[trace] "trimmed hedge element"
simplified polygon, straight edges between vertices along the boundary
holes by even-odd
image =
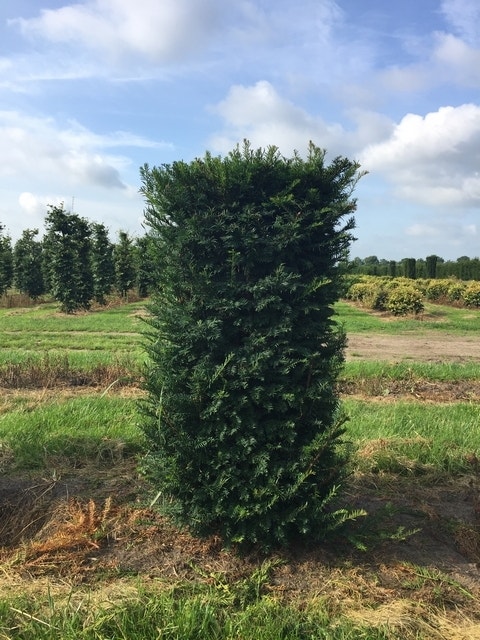
[[[342,290],[341,267],[352,239],[356,202],[351,196],[359,176],[359,165],[339,156],[326,166],[324,151],[311,144],[307,159],[282,157],[276,148],[252,150],[247,142],[222,159],[206,154],[205,158],[141,170],[146,208],[145,214],[156,256],[158,279],[148,322],[146,388],[143,428],[152,449],[146,461],[148,472],[178,520],[199,535],[220,534],[226,543],[257,544],[265,548],[301,537],[318,540],[356,514],[334,509],[331,504],[345,476],[347,457],[335,380],[343,363],[345,336],[333,319],[333,305]]]

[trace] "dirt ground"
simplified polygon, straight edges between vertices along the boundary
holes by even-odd
[[[469,338],[451,336],[433,335],[424,336],[371,334],[348,334],[347,360],[375,360],[395,362],[409,361],[438,363],[445,362],[480,362],[480,336]]]
[[[359,519],[348,532],[327,545],[280,550],[269,557],[272,563],[269,591],[290,602],[324,597],[337,603],[338,609],[358,617],[368,609],[368,616],[385,611],[386,622],[394,620],[395,609],[423,620],[429,607],[438,608],[444,631],[432,631],[431,638],[480,639],[480,452],[472,452],[470,459],[471,472],[460,478],[444,481],[408,472],[392,476],[382,473],[358,473],[351,477],[340,500],[346,505],[367,510],[368,516]],[[89,585],[97,589],[101,583],[111,585],[132,576],[140,576],[144,584],[172,584],[181,579],[205,581],[222,579],[228,582],[248,576],[266,558],[256,553],[244,556],[223,547],[220,539],[197,540],[169,523],[151,503],[155,494],[139,474],[136,460],[124,459],[112,465],[106,457],[99,463],[73,469],[56,469],[54,474],[39,473],[17,474],[10,472],[8,459],[0,469],[0,593],[5,594],[58,588]],[[350,335],[346,359],[367,360],[443,362],[480,361],[480,340],[416,336]],[[465,387],[438,385],[434,390],[418,380],[418,388],[398,389],[398,395],[413,395],[420,401],[469,399],[474,402],[480,401],[480,380]],[[371,443],[361,455],[368,456],[386,443]],[[346,389],[345,393],[364,393],[358,389]]]
[[[349,334],[346,355],[347,362],[377,361],[388,364],[429,363],[464,364],[480,362],[480,338],[461,338],[431,334],[414,336],[410,335],[358,334]],[[453,402],[457,401],[480,402],[480,379],[432,381],[423,379],[412,372],[402,379],[377,380],[371,378],[357,378],[354,384],[347,381],[342,382],[340,391],[344,394],[394,401],[401,398],[435,402]]]

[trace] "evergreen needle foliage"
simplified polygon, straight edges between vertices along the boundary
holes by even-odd
[[[330,504],[344,475],[347,462],[340,446],[343,430],[335,384],[343,359],[345,336],[333,319],[333,305],[342,289],[340,268],[352,238],[354,201],[351,194],[359,177],[358,164],[341,157],[326,165],[324,151],[311,144],[307,159],[282,157],[276,148],[252,150],[247,142],[222,159],[209,154],[190,163],[180,162],[141,170],[147,220],[155,248],[158,279],[151,309],[147,346],[151,362],[146,374],[147,400],[144,407],[143,429],[150,443],[149,470],[160,490],[171,496],[177,517],[199,535],[218,533],[228,542],[269,546],[302,537],[319,539],[345,519],[346,512],[333,512]]]

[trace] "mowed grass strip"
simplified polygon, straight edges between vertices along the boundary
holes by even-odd
[[[344,327],[347,333],[381,333],[390,335],[395,334],[416,332],[414,333],[424,335],[429,332],[459,335],[472,335],[480,332],[480,309],[473,309],[457,308],[444,305],[437,305],[426,303],[424,312],[417,316],[397,317],[382,313],[364,309],[348,302],[340,301],[335,306],[336,318]]]
[[[26,640],[111,640],[115,638],[134,640],[438,640],[452,638],[474,640],[478,626],[458,609],[460,604],[472,613],[477,610],[477,603],[470,593],[441,572],[404,565],[399,565],[399,574],[404,582],[403,591],[411,590],[406,580],[423,581],[423,601],[407,596],[385,600],[375,605],[371,601],[363,606],[354,595],[355,584],[366,590],[365,578],[346,568],[344,577],[333,569],[326,577],[325,588],[315,597],[290,599],[288,593],[282,594],[268,568],[273,563],[267,560],[245,577],[233,580],[220,572],[200,573],[197,580],[189,582],[178,580],[176,585],[145,583],[137,579],[109,580],[103,587],[63,589],[59,584],[52,585],[46,593],[34,593],[0,598],[0,638],[16,637]],[[439,600],[440,594],[454,595],[457,611],[452,621],[448,619],[440,603],[429,602],[430,591]],[[374,581],[372,591],[378,588]]]
[[[2,339],[0,343],[0,386],[19,388],[50,387],[54,384],[66,385],[109,383],[120,377],[124,379],[138,379],[141,366],[145,359],[142,332],[146,326],[142,319],[145,314],[145,302],[122,305],[90,312],[69,315],[58,313],[58,306],[49,304],[23,309],[0,309],[0,325],[2,329]]]
[[[388,381],[413,381],[421,379],[440,382],[475,381],[480,380],[480,363],[472,362],[461,363],[453,362],[438,363],[404,362],[384,362],[363,360],[361,361],[349,361],[345,363],[344,368],[340,376],[340,380],[351,381],[362,379],[378,379],[388,383]]]
[[[0,309],[0,324],[3,331],[10,332],[33,331],[68,332],[72,331],[91,332],[138,332],[140,325],[140,319],[145,313],[145,302],[127,303],[111,307],[102,307],[92,311],[80,312],[73,314],[67,314],[59,312],[59,305],[51,303],[39,305],[35,307],[7,309]]]
[[[475,471],[480,462],[480,430],[478,425],[479,409],[478,404],[466,403],[439,404],[415,402],[376,402],[346,399],[343,403],[344,410],[349,419],[347,423],[347,435],[360,455],[354,456],[354,465],[364,470],[387,471],[403,474],[417,473],[421,475],[430,472],[449,476]]]
[[[0,445],[4,455],[10,455],[9,468],[26,469],[51,468],[56,462],[72,466],[93,461],[100,458],[110,451],[126,456],[138,453],[142,450],[143,438],[138,425],[138,410],[135,398],[97,394],[89,394],[79,397],[64,399],[60,396],[52,397],[45,402],[41,396],[33,399],[28,396],[16,398],[4,413],[0,413]]]
[[[480,451],[480,430],[478,426],[478,405],[467,403],[439,405],[410,402],[385,403],[346,399],[342,407],[348,417],[346,439],[352,443],[354,451],[353,467],[361,469],[386,470],[397,473],[428,472],[453,475],[471,472]],[[57,397],[44,401],[40,398],[37,403],[29,396],[17,397],[0,414],[0,444],[11,451],[17,468],[30,469],[49,466],[53,459],[76,460],[85,460],[94,458],[111,443],[121,443],[125,453],[142,454],[144,442],[139,424],[138,400],[134,397],[126,397],[97,393],[62,400]]]

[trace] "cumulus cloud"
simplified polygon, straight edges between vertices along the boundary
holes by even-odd
[[[230,88],[225,99],[210,109],[223,119],[223,130],[211,137],[209,146],[218,152],[224,153],[246,138],[256,147],[277,146],[283,154],[290,155],[296,150],[301,154],[306,152],[310,139],[318,146],[326,149],[331,157],[342,155],[356,158],[368,142],[380,142],[390,135],[395,125],[387,116],[374,111],[358,108],[350,109],[345,114],[351,124],[350,129],[336,122],[329,122],[319,115],[315,115],[282,96],[269,81],[262,80],[250,86],[235,85]]]
[[[245,138],[249,139],[254,146],[267,147],[274,144],[285,154],[289,154],[296,150],[303,152],[307,148],[309,140],[322,147],[329,148],[334,139],[340,139],[344,133],[342,127],[337,124],[329,125],[320,117],[312,116],[306,111],[280,96],[272,85],[266,81],[260,81],[252,86],[234,85],[229,91],[225,99],[211,109],[223,118],[225,125],[224,132],[213,136],[211,143],[215,150],[224,153],[238,142]]]
[[[18,112],[3,110],[0,114],[0,175],[7,177],[15,175],[35,175],[36,179],[43,175],[51,182],[53,176],[66,185],[98,186],[108,189],[127,189],[120,173],[129,165],[130,161],[125,156],[108,154],[106,150],[115,147],[145,147],[160,146],[159,144],[125,132],[119,132],[102,136],[88,130],[75,122],[70,122],[67,126],[61,127],[52,119],[27,116]]]
[[[123,60],[132,56],[140,56],[158,62],[170,62],[174,60],[182,60],[188,55],[202,47],[217,28],[221,3],[217,0],[138,0],[87,0],[86,2],[68,5],[57,9],[43,9],[39,17],[28,19],[18,18],[12,22],[20,27],[23,34],[32,37],[40,37],[54,43],[66,43],[77,48],[86,48],[105,55],[112,60]]]
[[[458,107],[444,107],[423,117],[415,114],[407,114],[394,129],[390,137],[382,142],[367,146],[361,157],[362,165],[368,170],[383,174],[395,185],[397,194],[416,202],[440,207],[444,206],[467,207],[477,205],[480,201],[479,149],[480,145],[480,105],[466,104]]]

